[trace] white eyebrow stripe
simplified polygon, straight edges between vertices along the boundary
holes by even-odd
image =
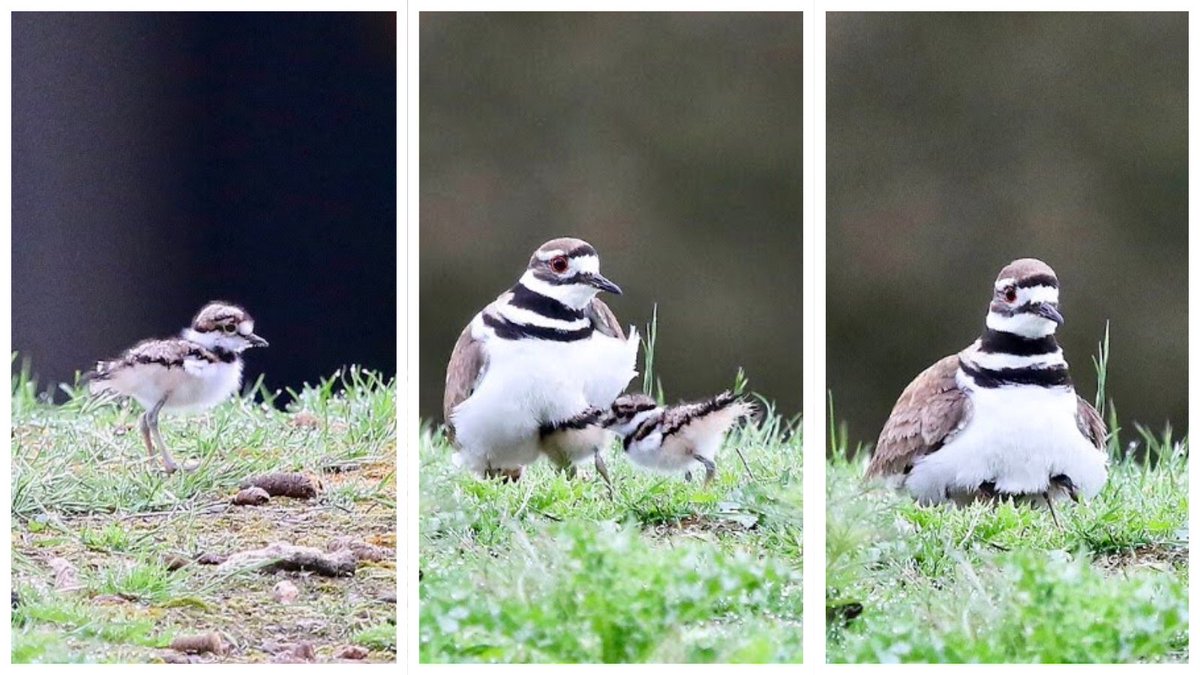
[[[565,255],[565,252],[559,249],[556,249],[545,252],[537,252],[536,257],[540,260],[547,261],[555,257],[561,256]]]
[[[1024,302],[1058,303],[1059,293],[1057,288],[1050,286],[1040,285],[1031,287],[1018,289],[1018,297]]]
[[[593,255],[583,255],[571,259],[575,268],[582,272],[595,274],[599,272],[599,258]]]
[[[1011,285],[1015,284],[1016,279],[1007,277],[1006,278],[998,279],[995,284],[995,289],[999,290]]]

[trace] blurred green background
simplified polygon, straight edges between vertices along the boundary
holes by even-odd
[[[644,327],[658,303],[659,333],[655,367],[670,400],[711,395],[731,385],[739,365],[747,370],[751,388],[777,401],[783,413],[798,413],[801,407],[802,15],[731,13],[421,13],[420,17],[420,412],[423,417],[440,420],[445,367],[457,335],[478,310],[516,282],[535,247],[556,236],[579,236],[599,249],[602,272],[626,291],[621,297],[605,297],[623,324]]]
[[[1187,17],[1184,13],[888,14],[833,13],[827,16],[828,378],[838,420],[848,420],[851,442],[873,442],[903,386],[934,360],[966,347],[981,331],[993,280],[1002,266],[1016,257],[1042,257],[1059,275],[1066,320],[1059,334],[1079,392],[1089,399],[1096,392],[1091,357],[1111,320],[1109,392],[1128,432],[1135,420],[1158,430],[1169,421],[1182,432],[1187,429]]]

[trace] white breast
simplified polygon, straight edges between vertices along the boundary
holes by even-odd
[[[690,451],[685,446],[681,439],[675,437],[669,438],[664,442],[660,431],[656,430],[642,439],[631,441],[627,453],[627,457],[636,464],[644,468],[665,473],[678,473],[692,468],[695,463]]]
[[[134,398],[145,408],[151,408],[166,397],[163,410],[169,412],[189,412],[207,409],[227,398],[240,388],[242,365],[240,359],[230,363],[212,363],[198,359],[188,359],[180,366],[167,367],[157,363],[133,364],[114,372],[110,380],[104,381],[99,390],[108,390]]]
[[[903,484],[923,503],[937,503],[956,493],[974,493],[982,483],[993,482],[997,492],[1015,494],[1039,494],[1047,490],[1051,477],[1065,473],[1088,498],[1098,493],[1106,481],[1106,456],[1092,445],[1078,429],[1076,421],[1077,402],[1075,392],[1069,387],[1006,386],[995,388],[977,388],[960,372],[958,376],[959,386],[966,390],[971,402],[971,416],[963,429],[941,448],[916,462]]]
[[[182,412],[189,412],[207,409],[228,398],[240,389],[243,363],[239,358],[231,363],[190,360],[184,364],[190,376],[182,385],[172,393],[164,409]]]
[[[542,424],[568,419],[591,407],[608,408],[634,377],[638,344],[636,332],[624,341],[595,332],[589,339],[570,342],[525,339],[519,340],[499,340],[481,327],[478,318],[474,325],[476,337],[484,340],[487,369],[473,394],[451,413],[463,464],[478,471],[487,466],[494,468],[513,468],[535,462],[540,451],[538,430]]]

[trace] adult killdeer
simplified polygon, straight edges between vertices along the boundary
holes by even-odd
[[[603,423],[623,437],[623,446],[629,458],[636,464],[649,469],[669,473],[683,472],[690,481],[690,470],[698,464],[705,469],[705,486],[712,480],[716,472],[716,455],[729,428],[736,422],[754,414],[754,406],[727,391],[709,399],[667,407],[658,405],[654,399],[642,394],[627,394],[616,399]]]
[[[620,295],[620,288],[600,274],[598,253],[589,243],[573,238],[560,238],[544,243],[533,254],[517,284],[479,312],[459,336],[447,368],[443,410],[450,437],[457,449],[454,461],[486,477],[520,478],[522,469],[544,454],[565,471],[590,458],[607,479],[600,450],[612,436],[595,423],[635,375],[638,339],[634,328],[627,337],[609,307],[595,296],[602,290]]]
[[[980,498],[1004,497],[1046,503],[1053,510],[1053,500],[1063,494],[1073,499],[1098,493],[1106,481],[1105,425],[1094,408],[1075,393],[1062,352],[1055,339],[1055,331],[1064,320],[1058,308],[1059,286],[1053,269],[1038,259],[1018,259],[1002,269],[996,281],[983,335],[959,354],[947,356],[924,371],[903,391],[881,433],[866,475],[878,476],[906,489],[922,503],[929,504],[950,500],[961,504]]]
[[[160,412],[188,412],[204,410],[227,398],[239,388],[243,367],[241,352],[252,347],[265,347],[269,342],[253,333],[254,321],[243,308],[227,303],[214,301],[204,306],[178,338],[150,339],[136,344],[114,360],[100,361],[89,375],[89,389],[93,394],[110,393],[135,398],[145,410],[139,421],[140,430],[149,454],[154,455],[156,442],[162,455],[165,470],[170,474],[178,469],[159,433],[158,420]]]

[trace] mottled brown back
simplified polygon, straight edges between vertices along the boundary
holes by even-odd
[[[608,336],[623,340],[626,336],[619,322],[607,304],[598,298],[594,298],[586,311],[587,315],[595,329]]]
[[[1093,406],[1081,397],[1077,397],[1077,425],[1082,434],[1099,450],[1104,450],[1106,445],[1108,432],[1105,424],[1100,415]]]
[[[903,391],[882,430],[866,473],[867,477],[894,475],[902,472],[919,457],[940,448],[970,415],[970,401],[958,386],[955,378],[959,365],[958,355],[951,355],[940,360],[917,376]]]
[[[471,335],[471,326],[469,323],[461,333],[454,347],[447,369],[443,403],[443,417],[451,442],[455,442],[455,432],[451,417],[452,410],[468,398],[474,390],[485,364],[485,360],[481,342],[474,340]]]

